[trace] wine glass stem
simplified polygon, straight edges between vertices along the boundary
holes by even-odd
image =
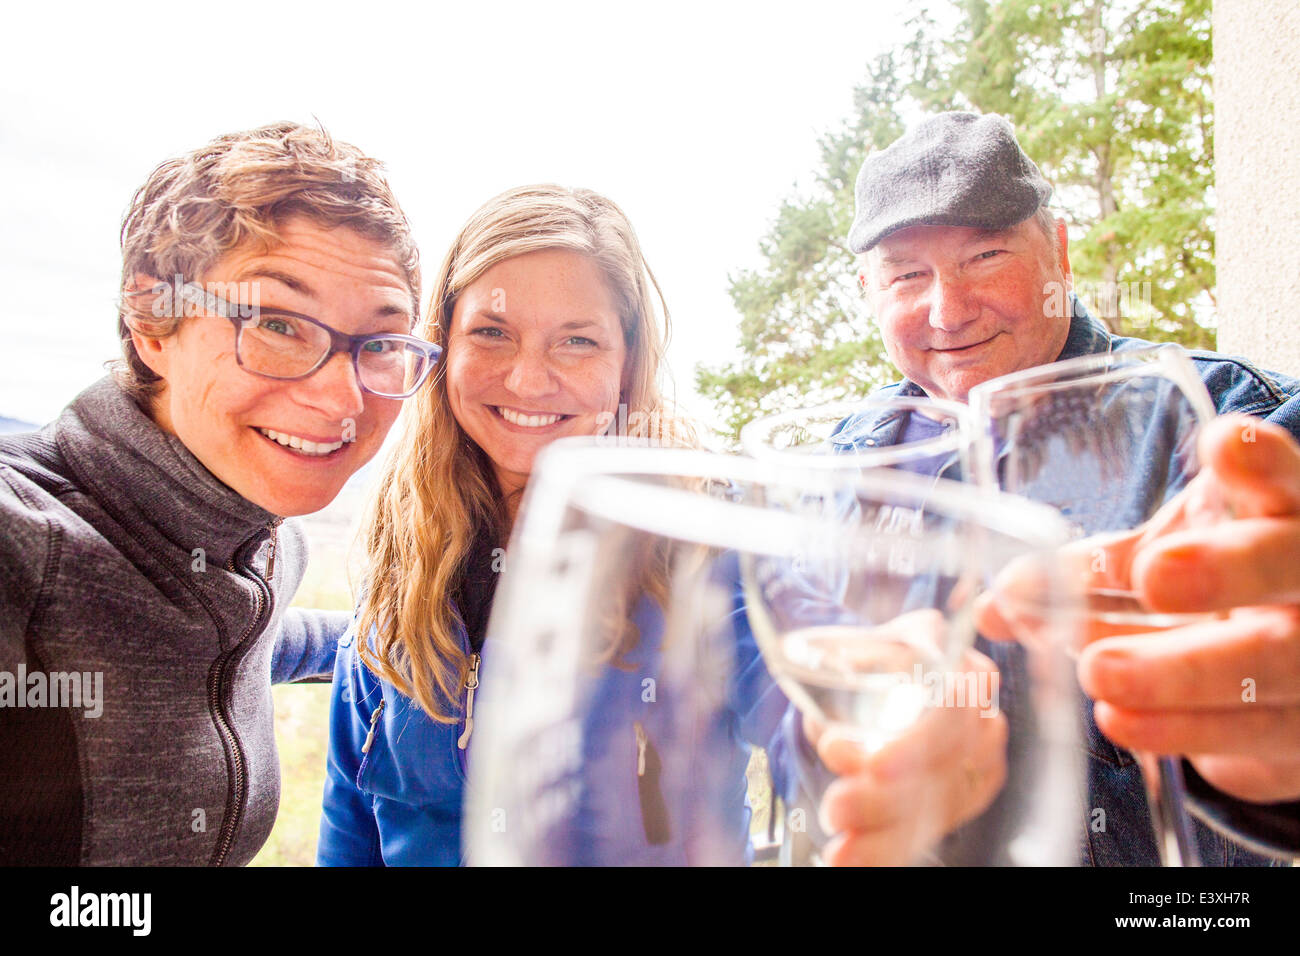
[[[1147,789],[1149,807],[1162,864],[1167,867],[1197,867],[1201,865],[1191,817],[1185,807],[1186,790],[1179,757],[1143,754],[1143,774]]]

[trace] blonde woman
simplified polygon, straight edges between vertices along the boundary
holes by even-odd
[[[544,446],[561,437],[600,434],[626,405],[623,420],[639,423],[646,437],[673,444],[691,443],[692,430],[666,407],[658,382],[666,335],[654,303],[659,291],[630,224],[616,204],[588,190],[532,185],[497,195],[469,219],[442,263],[421,333],[446,350],[440,375],[410,403],[399,445],[387,463],[366,541],[367,565],[355,626],[342,641],[335,676],[328,774],[318,858],[323,865],[456,864],[462,861],[461,824],[470,687],[477,685],[479,656],[497,577],[493,565],[508,536],[535,457]],[[768,692],[755,698],[754,725],[774,734],[787,704],[767,681]],[[656,840],[653,831],[633,857],[640,862],[685,862],[681,846]],[[743,808],[744,747],[738,740],[734,749],[738,808]]]

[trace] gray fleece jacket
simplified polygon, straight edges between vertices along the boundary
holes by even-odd
[[[107,377],[82,393],[57,420],[38,433],[0,437],[0,865],[146,864],[241,865],[253,858],[271,831],[279,800],[279,765],[273,730],[271,683],[331,674],[337,641],[347,626],[349,613],[285,610],[302,577],[306,556],[301,531],[241,497],[210,474],[176,438],[165,434]]]

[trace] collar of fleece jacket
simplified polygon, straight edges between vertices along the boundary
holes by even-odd
[[[176,437],[165,433],[108,377],[83,392],[62,415],[58,424],[58,447],[80,483],[131,525],[149,528],[186,551],[202,547],[208,563],[226,567],[239,547],[247,543],[260,530],[268,532],[277,517],[244,498],[214,477]]]

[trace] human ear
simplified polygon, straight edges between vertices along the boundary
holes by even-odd
[[[147,367],[165,380],[170,356],[168,342],[175,330],[178,303],[172,302],[172,288],[151,275],[137,271],[132,277],[124,291],[124,298],[133,305],[126,321],[136,353]],[[154,288],[162,287],[157,295],[149,294]]]
[[[171,336],[157,337],[146,335],[135,329],[131,329],[130,334],[136,353],[144,364],[155,374],[164,380],[168,378],[168,371],[170,364],[170,351],[169,347]]]
[[[1067,288],[1072,288],[1072,273],[1068,253],[1068,232],[1065,220],[1058,217],[1056,221],[1056,227],[1059,253],[1058,264],[1065,279]]]

